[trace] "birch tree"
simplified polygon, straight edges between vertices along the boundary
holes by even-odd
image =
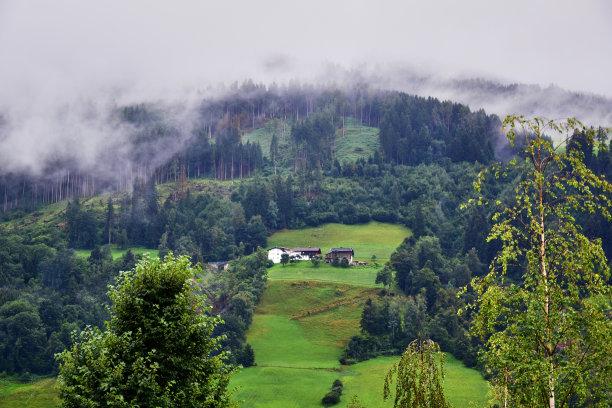
[[[442,385],[444,380],[444,355],[437,344],[431,340],[424,340],[420,338],[411,342],[401,357],[388,372],[385,378],[383,396],[385,400],[392,395],[391,384],[395,381],[394,408],[450,408],[451,406],[446,399]]]
[[[484,339],[485,347],[482,356],[503,406],[545,406],[550,408],[572,406],[607,406],[612,396],[609,380],[612,376],[612,342],[610,274],[608,264],[599,239],[590,239],[584,235],[575,218],[579,212],[593,213],[598,212],[610,220],[610,183],[585,167],[580,149],[565,149],[573,135],[584,135],[583,141],[594,143],[594,133],[574,119],[559,122],[538,118],[528,120],[521,116],[509,116],[503,121],[512,144],[520,137],[525,147],[521,157],[509,164],[520,169],[521,177],[514,202],[506,206],[498,201],[491,203],[499,207],[493,218],[494,224],[488,239],[501,240],[502,248],[492,263],[490,271],[485,277],[473,279],[472,283],[477,295],[473,332]],[[482,172],[474,186],[479,192],[486,174],[503,177],[507,168],[493,167]],[[512,268],[519,268],[522,278],[518,281],[511,281],[506,273]],[[483,197],[472,201],[481,204],[490,203]]]

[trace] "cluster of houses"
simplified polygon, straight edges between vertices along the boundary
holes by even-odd
[[[317,256],[322,258],[322,252],[320,248],[316,247],[294,248],[292,249],[284,247],[274,247],[268,250],[268,259],[273,261],[275,263],[280,263],[283,254],[287,254],[291,258],[295,260],[310,260]],[[324,261],[327,263],[332,263],[335,256],[339,260],[346,258],[350,264],[363,263],[354,260],[354,252],[353,248],[331,248],[329,252],[325,254]]]

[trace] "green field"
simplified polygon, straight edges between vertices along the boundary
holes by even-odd
[[[320,247],[323,253],[327,252],[333,247],[352,247],[355,251],[355,259],[370,262],[372,255],[376,255],[376,262],[381,264],[387,261],[390,256],[406,237],[409,237],[412,233],[409,229],[399,225],[381,223],[373,221],[367,224],[352,225],[336,224],[327,224],[317,227],[295,230],[282,230],[272,235],[268,240],[268,247],[281,246],[292,248],[299,247]]]
[[[347,162],[354,162],[362,158],[367,160],[369,157],[373,156],[376,151],[380,151],[379,129],[372,127],[355,125],[353,118],[346,118],[344,136],[342,136],[342,129],[337,131],[335,143],[336,157],[340,163]]]
[[[391,402],[384,403],[381,398],[384,375],[398,357],[382,357],[349,366],[341,366],[338,360],[348,339],[359,331],[359,324],[363,303],[370,296],[377,296],[379,288],[327,282],[285,281],[274,280],[269,283],[255,314],[246,338],[255,351],[257,367],[243,369],[232,377],[231,386],[237,387],[236,400],[242,400],[245,407],[306,407],[319,406],[321,397],[328,391],[334,379],[340,378],[345,386],[340,407],[346,406],[352,395],[356,395],[365,407],[383,407],[392,406]],[[447,374],[445,386],[450,401],[457,407],[487,407],[488,384],[476,370],[465,368],[462,363],[447,354],[446,364]]]
[[[0,407],[7,408],[27,407],[34,408],[40,408],[55,407],[59,406],[58,390],[55,387],[56,383],[56,379],[45,379],[29,383],[22,383],[5,380],[0,380]]]
[[[329,264],[321,263],[318,267],[314,267],[310,261],[300,261],[295,263],[284,266],[277,264],[268,269],[268,279],[275,280],[293,280],[316,281],[323,281],[343,283],[358,285],[376,286],[375,281],[377,272],[382,268],[382,265],[376,266],[372,265],[362,266],[352,266],[349,268],[334,267]]]
[[[259,143],[264,157],[270,158],[270,147],[274,132],[277,136],[277,138],[279,147],[288,143],[290,139],[291,127],[286,121],[284,125],[285,127],[284,140],[282,137],[283,121],[276,119],[268,122],[264,127],[256,129],[244,134],[241,141],[246,144],[248,142],[252,144]]]
[[[134,254],[137,255],[143,255],[148,254],[152,258],[158,258],[158,250],[138,247],[128,249]],[[127,251],[127,249],[120,249],[115,246],[111,246],[111,251],[113,259],[116,259],[124,255]],[[79,257],[83,258],[87,258],[91,255],[91,250],[87,249],[81,249],[79,250],[75,250],[75,254]]]
[[[335,137],[334,148],[336,156],[340,163],[347,162],[354,162],[362,158],[367,160],[369,157],[373,156],[376,151],[380,151],[379,128],[358,125],[360,124],[351,117],[346,117],[344,125],[344,134],[343,136],[342,123],[339,124],[340,128],[336,132]],[[271,120],[264,127],[256,129],[242,135],[242,143],[259,143],[264,157],[270,158],[270,146],[274,132],[277,136],[281,156],[284,149],[287,153],[287,150],[282,148],[290,142],[291,126],[285,122],[285,137],[283,141],[281,137],[283,123],[278,120]]]

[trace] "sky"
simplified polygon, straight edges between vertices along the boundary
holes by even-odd
[[[166,1],[0,0],[0,79],[2,87],[29,96],[56,91],[94,93],[100,88],[113,89],[131,87],[156,95],[219,81],[230,82],[250,77],[257,81],[282,81],[290,77],[308,78],[321,72],[326,65],[339,65],[347,68],[401,63],[445,75],[486,76],[506,81],[557,85],[571,90],[592,92],[612,97],[612,2],[604,0],[494,1],[487,0],[377,1],[312,0],[301,2],[282,0]]]
[[[37,0],[0,0],[0,112],[10,124],[8,134],[0,135],[0,161],[20,163],[32,168],[40,158],[33,152],[46,152],[58,143],[78,144],[80,154],[94,162],[99,145],[106,137],[104,109],[110,104],[193,98],[220,83],[242,82],[248,78],[265,83],[284,83],[294,78],[306,81],[326,81],[330,68],[386,74],[390,67],[407,67],[421,73],[447,78],[489,78],[504,83],[553,84],[561,88],[612,97],[612,0],[524,0],[502,1],[478,0],[312,0],[300,2],[284,0],[129,0]],[[89,134],[89,145],[79,145],[83,134]]]

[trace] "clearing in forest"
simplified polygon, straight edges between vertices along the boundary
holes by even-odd
[[[388,261],[391,255],[404,240],[413,233],[407,228],[401,225],[382,223],[373,221],[366,224],[347,225],[334,223],[326,224],[316,227],[294,230],[280,230],[268,238],[268,247],[281,246],[292,248],[299,247],[320,247],[322,252],[326,253],[332,248],[351,247],[355,252],[355,259],[371,263],[375,262],[381,265]],[[374,254],[375,260],[371,261]]]

